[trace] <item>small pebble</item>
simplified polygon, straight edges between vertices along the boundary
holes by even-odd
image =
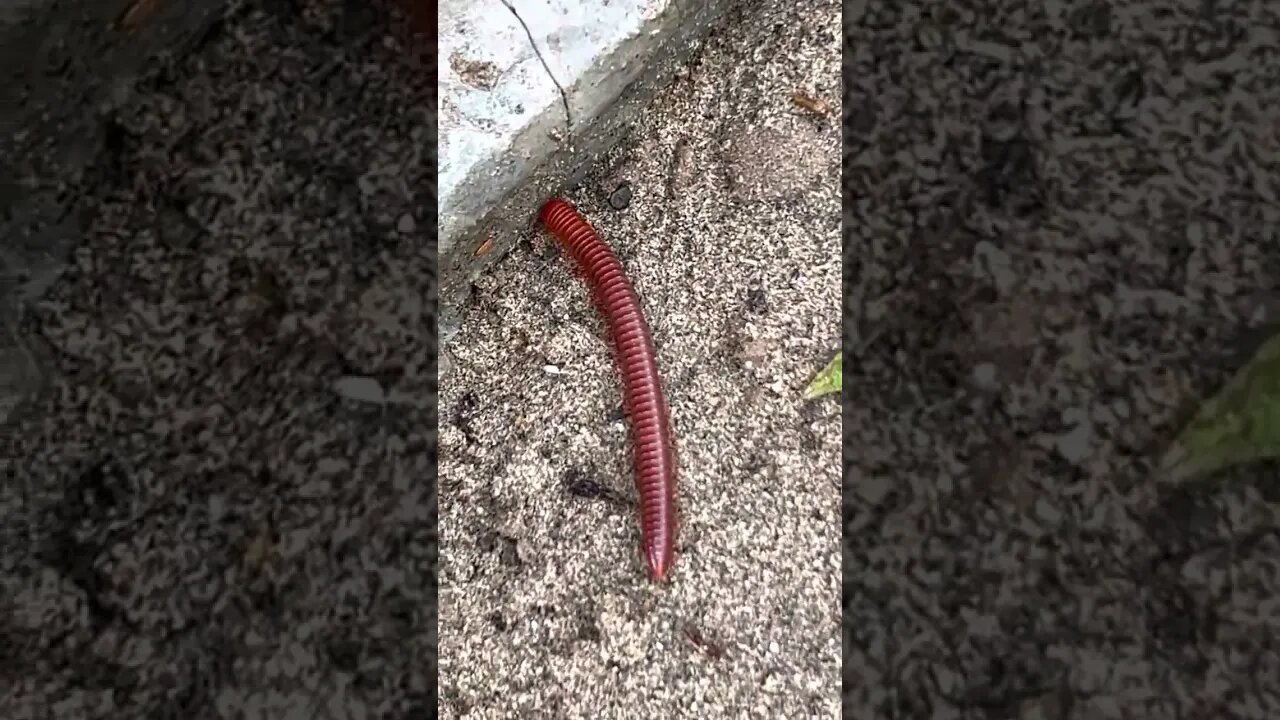
[[[629,183],[624,182],[615,189],[609,196],[609,202],[610,206],[617,210],[624,210],[629,206],[633,196],[633,192]]]
[[[399,218],[397,226],[398,231],[405,234],[412,233],[416,227],[415,221],[411,214],[406,213]]]
[[[334,384],[334,390],[340,395],[349,399],[363,402],[380,403],[384,402],[386,398],[385,393],[380,383],[372,378],[359,376],[345,376],[338,379]]]
[[[984,390],[991,390],[997,388],[997,374],[995,364],[988,362],[977,364],[973,369],[973,381],[976,386]]]

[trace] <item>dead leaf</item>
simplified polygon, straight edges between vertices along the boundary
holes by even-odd
[[[821,115],[827,117],[833,117],[835,113],[831,105],[820,99],[798,92],[792,94],[791,99],[795,105],[814,114]]]

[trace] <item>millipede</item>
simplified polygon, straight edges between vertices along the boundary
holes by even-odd
[[[641,547],[651,579],[663,582],[672,566],[677,528],[676,505],[676,458],[668,406],[660,376],[655,346],[637,294],[617,256],[573,206],[563,199],[552,199],[541,208],[540,217],[543,224],[565,249],[579,270],[597,308],[604,319],[622,382],[624,407],[630,420],[635,482],[639,497]]]

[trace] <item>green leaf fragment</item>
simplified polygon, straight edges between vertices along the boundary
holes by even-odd
[[[842,354],[837,354],[811,382],[806,389],[803,396],[804,400],[809,400],[833,393],[840,393],[842,389]]]
[[[1193,419],[1176,437],[1161,459],[1160,469],[1165,481],[1178,483],[1202,478],[1232,466],[1280,457],[1280,335],[1265,342],[1251,360],[1215,395],[1202,405]]]

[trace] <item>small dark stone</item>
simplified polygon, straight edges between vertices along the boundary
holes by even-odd
[[[596,620],[592,617],[583,617],[580,622],[578,635],[581,640],[592,642],[599,642],[601,639],[601,632]]]
[[[335,640],[328,643],[326,648],[329,658],[334,667],[342,672],[354,672],[360,664],[360,653],[361,649],[358,643],[348,640]]]
[[[508,537],[504,535],[498,535],[501,545],[499,559],[500,563],[509,567],[519,567],[522,563],[517,548],[517,540]]]
[[[453,411],[453,423],[461,432],[468,443],[474,443],[478,438],[472,423],[479,404],[476,395],[469,390],[460,397]]]
[[[608,490],[598,482],[590,477],[588,473],[579,468],[572,468],[565,473],[563,481],[566,490],[569,494],[579,497],[596,499],[608,496]]]
[[[761,314],[767,312],[767,301],[764,289],[760,287],[750,287],[747,293],[746,304],[749,310],[754,313]]]
[[[516,567],[522,565],[517,548],[517,540],[497,532],[486,531],[478,539],[477,546],[484,553],[497,551],[499,558],[499,562],[505,566]]]
[[[615,189],[609,196],[609,202],[610,206],[617,210],[625,210],[629,205],[633,196],[633,192],[629,183],[624,182]]]

